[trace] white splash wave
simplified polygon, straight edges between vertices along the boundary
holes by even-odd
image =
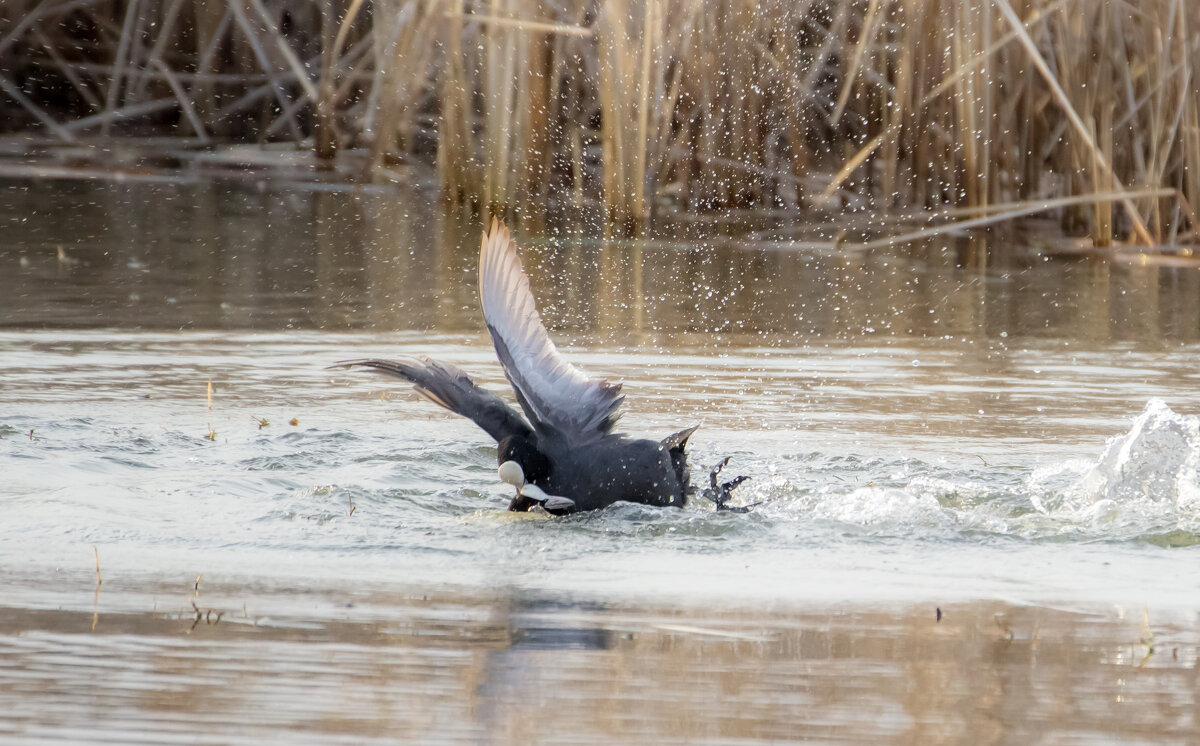
[[[831,523],[876,535],[925,536],[979,533],[1039,539],[1123,540],[1180,534],[1179,543],[1195,544],[1200,527],[1200,417],[1176,414],[1162,400],[1150,400],[1126,433],[1111,438],[1097,459],[1072,459],[1039,466],[1018,482],[996,482],[991,471],[951,474],[921,473],[920,467],[910,476],[880,475],[881,483],[848,485],[840,478],[806,489],[778,476],[759,488],[758,497],[767,501],[762,512],[793,520]]]
[[[1075,461],[1034,472],[1029,481],[1031,505],[1042,514],[1076,523],[1107,524],[1114,529],[1131,529],[1200,531],[1200,417],[1177,414],[1161,400],[1151,399],[1126,433],[1110,439],[1102,455],[1093,463]],[[1045,489],[1055,478],[1072,473],[1075,479],[1064,487],[1049,491]]]

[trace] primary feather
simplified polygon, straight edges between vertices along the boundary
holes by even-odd
[[[610,434],[623,399],[620,385],[590,379],[561,356],[542,323],[515,245],[507,228],[494,219],[489,230],[483,234],[480,253],[480,293],[485,319],[501,363],[522,407],[535,430],[544,435],[557,435],[573,445],[581,445]]]

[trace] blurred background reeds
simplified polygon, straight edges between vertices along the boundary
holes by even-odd
[[[293,163],[352,182],[404,180],[409,164],[433,166],[445,197],[522,218],[586,206],[607,216],[610,225],[635,231],[658,213],[864,213],[879,222],[908,220],[953,227],[983,225],[1052,208],[1067,229],[1101,249],[1116,240],[1151,246],[1194,241],[1200,175],[1200,1],[974,0],[492,0],[5,0],[0,6],[0,152],[9,169],[36,161],[137,168],[198,154],[288,151]]]

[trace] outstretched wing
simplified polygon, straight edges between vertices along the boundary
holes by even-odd
[[[497,441],[512,435],[530,435],[531,429],[521,416],[493,393],[476,385],[466,373],[452,364],[421,357],[398,360],[363,359],[341,361],[331,367],[340,368],[361,367],[403,379],[412,383],[417,392],[436,404],[473,421]]]
[[[490,229],[483,234],[480,253],[480,292],[485,319],[499,358],[521,406],[537,432],[557,434],[573,444],[580,444],[608,435],[619,416],[617,411],[623,399],[619,384],[591,380],[562,357],[549,337],[541,321],[514,243],[507,228],[493,217]]]

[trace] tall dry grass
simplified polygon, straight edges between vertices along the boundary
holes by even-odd
[[[229,141],[293,141],[326,162],[354,161],[369,177],[391,177],[396,162],[434,162],[447,196],[531,217],[551,206],[600,205],[618,226],[635,230],[657,211],[737,208],[923,215],[945,219],[947,208],[966,208],[976,223],[1027,211],[1040,200],[1071,198],[1057,208],[1069,227],[1090,234],[1099,247],[1127,236],[1140,243],[1170,243],[1195,230],[1200,164],[1200,0],[1101,3],[1082,0],[591,0],[331,0],[10,0],[0,5],[0,128],[53,142],[167,134],[202,146]]]

